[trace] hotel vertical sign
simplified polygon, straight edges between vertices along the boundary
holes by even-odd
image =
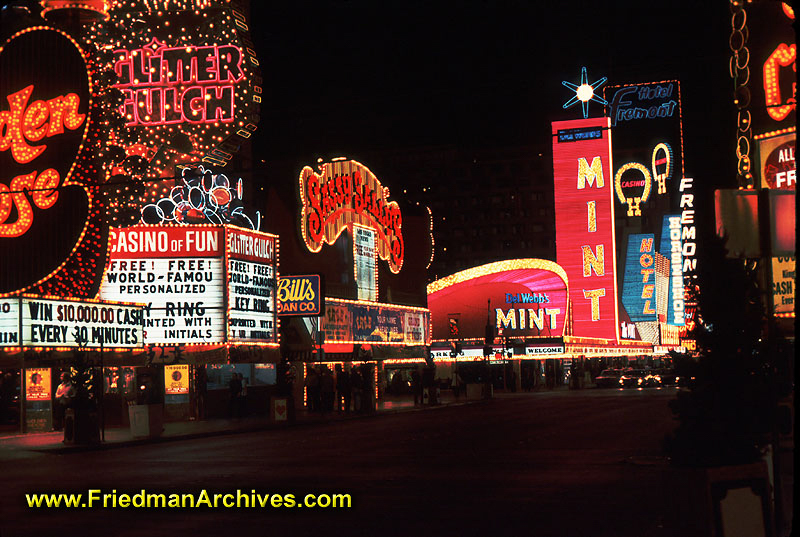
[[[572,309],[572,331],[575,336],[603,338],[618,341],[618,325],[613,197],[614,193],[611,157],[610,119],[605,117],[552,123],[557,262],[567,272]],[[566,136],[571,131],[583,133],[580,137]]]

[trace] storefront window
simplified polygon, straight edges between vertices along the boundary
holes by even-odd
[[[243,383],[249,386],[260,385],[276,385],[276,371],[275,364],[227,364],[211,365],[206,366],[207,379],[207,387],[209,390],[218,389],[228,389],[230,381],[234,372],[242,375]]]
[[[104,367],[104,392],[107,394],[117,394],[125,396],[133,396],[135,393],[135,370],[131,367]]]

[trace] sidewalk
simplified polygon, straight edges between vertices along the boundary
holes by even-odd
[[[4,453],[19,451],[33,451],[49,453],[66,453],[110,449],[115,448],[206,437],[287,428],[287,423],[271,423],[266,415],[238,418],[214,419],[166,423],[161,437],[150,438],[133,438],[129,428],[106,428],[105,433],[105,441],[99,444],[83,445],[71,445],[63,444],[63,431],[23,434],[15,433],[0,435],[0,460],[4,459]],[[376,412],[363,414],[334,412],[323,415],[309,412],[303,408],[297,411],[296,420],[292,427],[363,418],[374,416],[439,408],[476,402],[467,400],[463,397],[458,400],[449,395],[443,395],[441,403],[433,406],[415,406],[411,397],[393,397],[378,402]]]

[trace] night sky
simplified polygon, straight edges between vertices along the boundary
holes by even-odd
[[[585,0],[551,3],[467,1],[456,3],[341,0],[322,3],[304,1],[279,3],[253,2],[250,20],[264,79],[265,99],[254,148],[268,164],[271,159],[296,158],[308,163],[316,156],[356,156],[363,151],[446,144],[467,148],[535,144],[550,146],[550,121],[581,117],[580,105],[564,111],[561,106],[574,94],[560,84],[563,79],[579,84],[581,66],[587,66],[590,83],[606,75],[609,85],[676,79],[681,80],[687,173],[710,186],[735,186],[735,113],[732,82],[728,75],[730,14],[727,2],[699,2],[687,0],[660,4],[631,1],[608,4]],[[602,106],[592,102],[589,115],[602,115]]]

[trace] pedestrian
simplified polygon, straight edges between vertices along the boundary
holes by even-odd
[[[196,367],[196,374],[195,378],[196,382],[196,403],[197,407],[196,411],[197,419],[201,420],[205,419],[206,415],[207,379],[208,381],[205,365],[201,365]]]
[[[61,383],[58,385],[55,396],[56,403],[54,407],[54,430],[62,430],[64,425],[64,418],[66,409],[71,407],[77,391],[68,373],[64,371],[61,375]]]
[[[412,391],[414,398],[414,406],[419,406],[422,398],[422,388],[421,377],[418,369],[415,369],[411,375],[411,385]]]
[[[322,373],[320,379],[320,389],[322,413],[333,411],[333,406],[335,395],[335,382],[331,371],[327,366],[323,366]]]
[[[455,398],[458,399],[460,395],[461,389],[463,383],[459,373],[457,369],[454,369],[453,374],[451,380],[451,387]]]
[[[350,412],[351,390],[351,381],[349,372],[340,365],[336,365],[336,387],[337,393],[336,402],[337,412],[342,412],[342,408],[346,414]]]
[[[0,424],[12,423],[19,417],[14,415],[12,408],[13,401],[16,394],[16,383],[14,377],[10,372],[7,372],[0,377]]]
[[[238,417],[239,411],[238,405],[242,389],[242,385],[237,372],[233,371],[229,383],[229,406],[228,413],[230,418]]]
[[[239,381],[241,385],[241,390],[239,395],[238,408],[240,417],[247,414],[247,380],[242,373],[238,373]]]
[[[361,412],[362,408],[363,386],[363,379],[358,369],[359,368],[354,368],[351,373],[350,378],[353,401],[353,412]]]
[[[306,376],[305,383],[307,398],[307,407],[310,412],[317,412],[321,411],[320,379],[316,369],[314,366],[309,366]]]

